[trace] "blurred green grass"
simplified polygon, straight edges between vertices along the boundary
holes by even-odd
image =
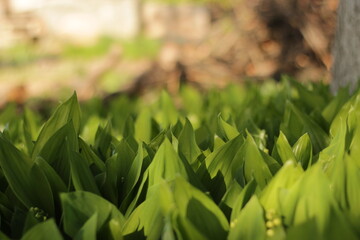
[[[159,51],[161,44],[160,40],[152,39],[142,36],[138,36],[128,40],[116,39],[106,36],[101,36],[95,44],[91,45],[83,46],[69,43],[64,45],[64,49],[62,53],[62,57],[69,59],[92,59],[103,55],[110,51],[112,47],[117,47],[122,48],[123,52],[123,59],[136,60],[145,58],[154,59]]]

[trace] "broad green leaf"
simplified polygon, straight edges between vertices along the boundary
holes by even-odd
[[[225,238],[229,227],[228,222],[225,216],[220,209],[210,198],[201,191],[191,185],[181,177],[177,177],[174,182],[174,199],[179,210],[179,214],[186,216],[189,220],[202,234],[210,239],[221,239]]]
[[[70,157],[71,175],[72,181],[76,190],[81,190],[91,192],[95,194],[100,195],[100,192],[96,184],[94,177],[91,172],[88,165],[88,162],[84,159],[82,157],[79,153],[75,152],[70,152]]]
[[[281,163],[283,164],[288,161],[292,161],[297,162],[297,160],[291,147],[285,135],[280,131],[280,134],[277,140],[275,145],[276,153],[280,159]]]
[[[228,178],[228,184],[232,181],[231,171],[236,171],[238,167],[240,167],[236,161],[234,161],[234,158],[239,149],[244,142],[243,136],[237,136],[212,152],[205,160],[206,165],[209,173],[212,178],[216,176],[219,171],[222,172],[223,176]]]
[[[27,232],[21,239],[22,240],[34,240],[32,239],[41,240],[46,240],[50,239],[57,240],[62,240],[63,238],[59,230],[56,225],[55,220],[54,222],[53,218],[42,223],[40,223],[36,225]]]
[[[360,166],[360,160],[358,157],[360,154],[360,126],[356,123],[357,124],[355,128],[351,131],[349,128],[350,133],[348,135],[346,139],[346,143],[347,145],[349,144],[348,150],[350,153],[350,155],[357,165],[359,168]],[[360,115],[359,117],[356,117],[355,120],[357,123],[360,119]],[[351,138],[352,136],[352,140]]]
[[[173,148],[173,147],[166,137],[164,141],[161,145],[156,153],[156,154],[148,169],[149,171],[149,186],[159,183],[162,179],[167,180],[174,179],[177,175],[181,175],[187,179],[188,175],[187,171],[183,163]]]
[[[140,177],[143,161],[144,156],[142,144],[139,144],[138,151],[133,161],[127,174],[127,176],[125,182],[125,188],[124,192],[125,196],[128,195],[135,186],[138,181]]]
[[[83,157],[83,158],[87,160],[89,165],[93,164],[97,167],[99,171],[104,172],[105,170],[105,166],[104,162],[100,159],[90,147],[83,139],[79,138],[79,149],[80,153]]]
[[[112,126],[110,121],[109,120],[104,128],[103,129],[100,125],[98,128],[97,132],[96,132],[94,148],[100,158],[105,161],[106,159],[110,157],[111,152],[110,145],[111,147],[112,136],[111,134],[112,130]]]
[[[117,220],[122,226],[124,222],[124,217],[115,206],[101,197],[92,193],[88,192],[80,191],[68,193],[62,193],[60,196],[62,204],[63,212],[63,218],[64,230],[70,237],[74,237],[88,220],[90,218],[97,212],[97,225],[96,230],[98,231],[112,219]]]
[[[165,129],[171,125],[175,125],[177,121],[178,117],[178,114],[173,102],[171,98],[167,92],[163,91],[162,90],[161,95],[159,101],[159,110],[155,117],[156,120],[162,128],[163,129]]]
[[[287,191],[287,189],[291,187],[295,182],[300,180],[302,176],[303,171],[299,165],[292,161],[287,161],[283,166],[272,179],[270,182],[260,194],[260,201],[266,210],[275,210],[277,213],[279,210],[279,205],[282,200],[282,194]]]
[[[337,94],[335,98],[323,109],[322,114],[322,115],[324,118],[328,123],[332,123],[337,114],[338,114],[343,106],[350,97],[349,94],[348,89],[340,89]]]
[[[341,125],[344,121],[348,121],[349,116],[352,115],[356,117],[354,118],[360,119],[359,113],[360,105],[360,92],[358,91],[344,104],[340,107],[339,106],[339,110],[333,120],[331,124],[330,131],[333,136],[335,136],[338,130],[341,129]],[[354,128],[353,124],[347,126],[351,132]],[[355,123],[358,121],[352,121]]]
[[[229,186],[237,174],[242,165],[242,162],[235,158],[236,155],[242,145],[244,141],[243,136],[239,135],[213,151],[211,154],[206,157],[205,161],[207,172],[200,174],[202,178],[204,184],[210,191],[212,195],[215,199],[215,201],[220,201]]]
[[[105,178],[102,182],[101,187],[102,196],[107,199],[115,205],[117,206],[119,203],[119,198],[120,196],[119,191],[121,191],[121,186],[119,186],[120,182],[120,179],[118,179],[120,164],[118,160],[116,153],[115,155],[114,155],[107,159],[105,163],[106,169],[104,177]]]
[[[227,190],[222,199],[219,205],[219,206],[227,217],[229,218],[237,200],[243,189],[240,185],[236,180],[233,180],[233,181],[227,189]]]
[[[4,174],[11,188],[19,200],[28,208],[35,206],[44,210],[53,217],[54,215],[54,204],[52,192],[48,181],[41,169],[17,149],[9,142],[0,135],[0,164]]]
[[[312,163],[312,146],[310,138],[308,134],[306,133],[298,139],[298,141],[293,145],[292,150],[298,162],[302,165],[303,169],[307,169]]]
[[[182,131],[181,132],[179,138],[179,145],[178,145],[180,157],[182,154],[188,162],[192,165],[196,163],[197,157],[201,154],[201,150],[200,149],[197,145],[196,143],[194,131],[191,124],[188,119],[186,119],[185,124]]]
[[[34,147],[32,155],[33,159],[41,152],[50,138],[62,127],[70,122],[72,122],[77,135],[80,129],[81,117],[80,108],[77,99],[76,93],[74,93],[73,96],[63,103],[58,107],[50,118],[45,124],[42,128]]]
[[[33,141],[39,136],[37,136],[38,130],[38,116],[32,111],[31,111],[27,108],[25,108],[24,111],[23,122],[23,126],[24,138],[25,142],[28,152],[29,156],[32,153],[34,145]]]
[[[72,123],[68,123],[62,127],[50,137],[50,138],[46,143],[41,151],[38,155],[47,161],[59,175],[67,186],[69,185],[70,177],[70,172],[69,151],[78,151],[78,138]]]
[[[96,211],[85,223],[81,228],[77,234],[75,235],[74,240],[96,240],[97,219],[98,218],[97,213]]]
[[[181,89],[180,93],[182,97],[184,107],[189,113],[198,114],[203,110],[203,104],[204,98],[203,98],[198,90],[190,86],[182,86]]]
[[[287,235],[288,239],[300,240],[305,239],[323,239],[325,238],[321,238],[321,236],[319,232],[317,232],[317,224],[315,218],[310,218],[310,219],[296,226],[293,226],[289,228]]]
[[[34,205],[32,206],[38,207],[45,211],[49,216],[54,216],[55,214],[55,209],[53,195],[51,187],[45,175],[42,170],[37,164],[33,164],[30,169],[29,174],[29,187],[31,191],[33,196],[30,197],[34,199],[32,201]]]
[[[134,211],[126,222],[124,229],[124,234],[128,235],[132,233],[143,229],[145,236],[149,239],[158,239],[164,231],[170,232],[169,227],[173,228],[178,236],[186,236],[191,233],[202,238],[207,235],[207,238],[222,239],[226,238],[226,232],[228,228],[227,220],[221,211],[212,200],[211,200],[202,192],[198,190],[187,182],[183,177],[179,176],[171,182],[162,181],[158,184],[150,187],[145,201],[138,207]]]
[[[346,188],[342,190],[346,193],[346,197],[348,204],[348,209],[350,217],[350,221],[355,229],[357,230],[357,233],[359,236],[360,232],[360,204],[359,206],[360,198],[360,191],[358,187],[358,184],[360,180],[360,169],[358,165],[356,164],[355,160],[356,158],[348,156],[346,156],[344,160],[346,165]]]
[[[285,224],[296,227],[314,219],[315,223],[315,228],[312,228],[313,235],[324,236],[324,239],[338,239],[342,236],[347,239],[356,239],[353,229],[349,225],[347,220],[338,207],[333,194],[330,188],[331,186],[329,181],[325,176],[321,168],[321,164],[319,162],[305,172],[301,180],[295,183],[289,190],[287,194],[283,196],[283,200],[280,202],[284,218]],[[334,230],[335,225],[338,230]]]
[[[132,149],[128,143],[126,139],[122,139],[119,144],[116,148],[117,156],[117,160],[119,164],[119,166],[117,176],[120,182],[125,182],[130,169],[136,155],[136,154]]]
[[[152,133],[152,119],[151,112],[149,108],[143,108],[140,112],[136,120],[135,125],[135,138],[141,141],[148,143],[151,141]]]
[[[170,217],[165,217],[165,222],[161,237],[161,239],[172,240],[176,240],[175,235],[173,231],[173,227],[172,222]]]
[[[264,188],[270,180],[272,178],[272,174],[262,155],[255,142],[251,135],[249,133],[243,145],[239,151],[235,158],[241,165],[243,169],[243,175],[246,183],[253,179],[256,181],[260,188]]]
[[[345,192],[343,190],[345,186],[346,177],[345,172],[344,158],[346,150],[347,128],[345,122],[340,122],[339,129],[337,129],[336,134],[331,141],[328,147],[320,152],[318,163],[321,164],[324,171],[328,176],[332,184],[334,195],[338,202],[341,207],[346,207],[347,203],[346,196]]]
[[[281,126],[281,129],[284,133],[287,136],[291,134],[293,140],[294,140],[300,137],[305,133],[308,133],[310,138],[313,145],[313,149],[315,154],[319,152],[327,146],[329,141],[329,138],[326,132],[313,120],[307,115],[301,111],[291,103],[287,102],[286,106],[287,110],[284,117],[284,120]]]
[[[5,240],[12,240],[8,237],[4,234],[4,233],[0,232],[0,239]]]
[[[195,130],[195,134],[196,142],[200,149],[204,151],[205,150],[209,149],[213,149],[214,142],[212,136],[213,136],[210,130],[206,125],[202,124],[199,128]]]
[[[174,217],[175,219],[173,220],[175,223],[174,229],[179,240],[180,239],[199,240],[203,240],[207,239],[204,234],[201,233],[191,222],[187,220],[187,218],[178,214]]]
[[[301,97],[300,100],[308,109],[323,109],[326,104],[326,100],[324,97],[324,96],[319,95],[317,92],[309,90],[309,89],[302,84],[294,80],[292,82],[291,80],[291,85],[295,87]]]
[[[230,219],[232,223],[237,217],[238,217],[238,215],[242,209],[248,202],[255,193],[257,188],[257,185],[254,179],[253,179],[245,186],[234,203],[233,209],[232,210]]]
[[[53,168],[49,165],[47,161],[40,157],[37,157],[34,163],[42,170],[46,177],[50,185],[53,192],[54,196],[61,192],[65,192],[67,191],[67,187],[60,177]]]
[[[122,227],[123,227],[119,221],[115,219],[111,219],[109,222],[110,235],[113,240],[123,240]]]
[[[123,131],[122,133],[124,138],[128,138],[134,136],[135,131],[134,120],[132,116],[130,116],[132,115],[128,116],[125,122],[124,129],[123,127]]]
[[[164,222],[165,214],[162,210],[161,198],[165,194],[171,196],[170,190],[167,184],[162,183],[150,187],[145,201],[136,208],[129,217],[125,223],[123,233],[126,239],[128,234],[129,235],[135,232],[143,230],[144,235],[148,239],[159,239],[162,231],[164,227]]]
[[[27,157],[23,154],[17,149],[6,139],[0,134],[0,162],[1,168],[10,187],[17,197],[25,206],[30,207],[32,206],[31,196],[32,194],[29,188],[29,170],[32,164],[31,159]]]
[[[240,212],[236,218],[231,222],[230,227],[228,238],[230,240],[235,239],[233,240],[241,239],[248,240],[246,239],[253,240],[260,240],[265,239],[266,233],[266,229],[265,222],[263,216],[264,216],[264,212],[260,203],[256,196],[253,196],[250,200]]]
[[[106,161],[106,179],[103,187],[103,191],[108,199],[116,205],[122,202],[128,195],[137,182],[140,176],[142,165],[143,157],[143,153],[142,144],[139,144],[139,152],[135,157],[135,154],[124,139],[123,139],[117,148],[118,152],[117,155],[114,155]]]
[[[219,114],[218,119],[218,127],[220,133],[221,133],[220,137],[221,136],[226,140],[228,141],[234,138],[239,135],[239,134],[238,130],[234,127],[232,126],[228,123],[223,120]]]

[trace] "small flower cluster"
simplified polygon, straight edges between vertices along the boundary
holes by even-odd
[[[275,235],[275,232],[276,228],[282,225],[282,221],[280,217],[280,216],[277,215],[275,210],[274,209],[270,209],[270,210],[266,212],[266,225],[267,229],[266,233],[268,237],[271,237]]]
[[[44,221],[47,220],[48,216],[48,214],[43,210],[37,207],[30,207],[29,211],[33,213],[34,217],[40,221]]]

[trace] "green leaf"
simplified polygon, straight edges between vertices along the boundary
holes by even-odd
[[[138,151],[134,159],[131,164],[130,168],[126,177],[125,183],[125,187],[124,192],[125,196],[127,196],[135,186],[138,181],[140,177],[143,161],[144,156],[142,144],[139,144]]]
[[[270,182],[260,194],[260,201],[266,210],[270,210],[273,211],[278,212],[280,208],[279,206],[282,200],[282,194],[288,190],[292,185],[302,177],[303,171],[299,165],[292,161],[287,161],[283,166],[272,179]]]
[[[62,127],[70,122],[72,122],[77,135],[80,129],[81,117],[80,108],[77,99],[76,93],[74,93],[73,96],[63,103],[58,107],[50,118],[45,124],[42,128],[34,147],[32,155],[33,159],[41,152],[45,145],[52,136]]]
[[[103,187],[103,191],[108,199],[116,205],[122,202],[128,195],[139,179],[142,166],[143,157],[143,153],[142,144],[138,144],[140,145],[139,152],[135,158],[135,154],[127,143],[126,139],[123,139],[117,148],[118,152],[117,155],[114,155],[106,161],[106,179]]]
[[[152,133],[152,121],[151,112],[149,108],[144,108],[140,111],[135,123],[135,138],[141,141],[148,143],[151,141]]]
[[[323,95],[319,95],[317,92],[312,90],[312,91],[305,87],[304,84],[302,84],[294,80],[292,82],[291,80],[291,85],[295,87],[301,97],[300,100],[307,108],[312,109],[323,109],[326,104],[326,100]]]
[[[281,202],[282,213],[286,225],[294,226],[295,228],[314,219],[315,223],[315,228],[311,228],[311,233],[315,236],[322,236],[326,239],[338,239],[342,236],[346,239],[356,239],[353,229],[349,225],[344,215],[340,210],[331,190],[331,185],[322,170],[321,163],[317,163],[304,173],[303,177],[290,188],[286,195],[283,195],[283,199]]]
[[[62,204],[63,212],[64,231],[71,237],[75,237],[85,223],[97,212],[97,225],[96,230],[98,231],[112,219],[117,220],[122,226],[124,222],[124,217],[115,206],[101,197],[92,193],[88,192],[80,191],[68,193],[62,193],[60,196]]]
[[[47,161],[40,157],[37,157],[34,163],[42,170],[46,177],[49,182],[50,185],[53,192],[54,196],[61,192],[65,192],[67,191],[67,187],[60,177],[53,168],[49,165]]]
[[[81,190],[91,192],[98,195],[101,195],[99,190],[96,184],[94,177],[91,172],[88,165],[88,162],[84,159],[82,157],[79,153],[74,152],[70,152],[70,157],[71,175],[72,181],[76,190]]]
[[[110,149],[112,138],[111,132],[112,130],[112,126],[110,121],[108,121],[105,127],[106,128],[103,128],[99,126],[97,132],[96,132],[94,148],[100,158],[105,161],[108,157],[109,159],[111,152],[110,154],[111,149]]]
[[[281,130],[283,131],[286,136],[292,136],[292,140],[296,139],[303,135],[304,133],[308,133],[310,137],[311,141],[313,145],[313,149],[315,154],[319,152],[327,146],[329,141],[329,138],[326,132],[312,119],[307,115],[301,111],[291,103],[287,102],[286,106],[287,108],[287,112],[284,116],[284,120],[281,126]]]
[[[192,224],[191,223],[191,222],[187,220],[187,218],[178,214],[174,216],[175,220],[172,220],[175,222],[174,227],[175,232],[179,239],[199,240],[203,240],[208,239]]]
[[[260,188],[264,188],[270,180],[272,178],[272,174],[262,155],[255,142],[251,135],[249,133],[241,149],[235,157],[236,161],[242,164],[243,171],[243,176],[246,182],[246,183],[254,179],[255,179]]]
[[[187,170],[179,157],[175,151],[172,145],[166,137],[164,141],[161,145],[155,155],[153,160],[148,168],[149,172],[149,186],[159,183],[162,179],[169,180],[174,179],[178,174],[188,179],[188,175]]]
[[[31,198],[32,194],[29,188],[29,170],[32,164],[31,159],[25,156],[17,149],[6,139],[0,134],[0,162],[1,168],[10,187],[17,197],[24,205],[28,207],[32,206],[32,202]]]
[[[283,164],[288,161],[293,161],[297,162],[297,160],[287,139],[285,135],[280,131],[280,134],[276,142],[275,146],[276,150],[276,154],[278,155],[280,159],[282,164]]]
[[[0,164],[6,178],[11,188],[19,200],[28,208],[35,206],[44,210],[53,217],[54,215],[54,204],[52,192],[48,181],[41,169],[35,164],[29,158],[25,156],[9,142],[0,135]]]
[[[228,141],[234,138],[239,135],[239,133],[237,129],[226,122],[222,119],[220,115],[218,117],[218,128],[221,135],[219,136],[223,137],[226,141]]]
[[[240,167],[238,163],[234,158],[239,149],[244,142],[243,136],[237,136],[212,152],[205,160],[205,161],[210,177],[214,178],[220,170],[224,178],[227,185],[228,186],[234,177],[233,175],[236,170]]]
[[[230,225],[230,229],[228,237],[229,240],[235,239],[254,240],[260,240],[265,239],[266,233],[266,229],[265,222],[263,216],[264,216],[264,212],[260,203],[256,196],[253,196],[236,218],[232,221]]]
[[[23,122],[23,126],[24,138],[25,142],[28,152],[29,156],[32,153],[34,145],[33,141],[39,136],[37,136],[38,128],[38,116],[32,111],[31,111],[27,108],[25,108],[24,111]]]
[[[50,138],[46,143],[44,147],[38,155],[47,161],[59,175],[67,186],[69,186],[70,176],[70,168],[69,155],[70,151],[78,151],[78,138],[72,123],[68,123],[62,127],[50,137]]]
[[[302,165],[303,169],[307,169],[312,163],[312,146],[310,138],[308,134],[306,133],[298,139],[298,140],[294,145],[292,149],[296,158],[298,162]]]
[[[213,151],[213,152],[206,157],[205,162],[207,170],[204,168],[202,172],[198,174],[202,179],[204,185],[209,189],[211,194],[214,198],[216,202],[220,201],[225,193],[227,189],[237,174],[237,173],[241,167],[241,162],[234,158],[236,155],[244,141],[243,137],[239,135]]]
[[[339,113],[343,106],[346,102],[350,98],[348,89],[340,89],[337,94],[335,98],[323,109],[322,114],[322,115],[324,118],[328,123],[332,123],[337,114]]]
[[[26,233],[21,239],[22,240],[34,240],[32,239],[41,240],[46,240],[50,239],[57,240],[62,240],[63,238],[61,234],[56,225],[55,220],[54,222],[53,218],[42,223],[40,223],[36,225],[27,232]]]
[[[123,240],[122,227],[123,227],[119,221],[115,219],[111,219],[109,222],[110,235],[113,240]]]
[[[81,228],[77,234],[75,235],[74,240],[95,240],[97,239],[96,235],[97,223],[97,219],[98,217],[96,211],[85,223]]]
[[[242,209],[248,202],[255,193],[257,188],[257,185],[255,180],[251,180],[243,189],[234,203],[230,218],[231,222],[237,218],[238,216],[238,215]]]
[[[127,236],[135,232],[143,230],[144,236],[148,239],[159,239],[161,235],[162,230],[164,226],[164,221],[165,215],[162,211],[161,198],[165,194],[171,196],[167,185],[161,184],[160,186],[159,184],[149,188],[148,194],[145,201],[136,208],[130,215],[125,223],[123,231],[126,240]]]
[[[79,147],[80,153],[83,157],[83,158],[87,160],[89,165],[94,164],[100,172],[104,172],[105,170],[105,166],[104,162],[100,159],[90,147],[83,139],[79,138]]]
[[[169,231],[169,224],[174,229],[178,236],[186,236],[190,233],[194,233],[197,236],[207,236],[207,238],[222,239],[226,238],[226,232],[228,229],[228,224],[227,220],[221,211],[211,199],[202,192],[191,185],[182,176],[178,176],[173,180],[167,182],[163,180],[157,184],[150,187],[147,194],[146,200],[138,207],[134,211],[128,219],[124,228],[124,234],[128,235],[132,233],[143,229],[145,236],[150,239],[158,239],[163,231]],[[168,223],[170,216],[173,216]]]
[[[234,207],[243,189],[240,185],[236,180],[233,180],[233,181],[228,188],[221,201],[219,205],[219,206],[227,217],[229,218]]]
[[[0,239],[5,240],[12,240],[8,237],[4,234],[4,233],[0,232]]]
[[[205,236],[209,239],[224,239],[226,236],[229,227],[228,222],[225,216],[217,205],[206,195],[201,191],[191,185],[187,182],[181,177],[177,177],[174,182],[174,199],[177,206],[181,215],[186,216],[189,221]]]
[[[360,234],[360,208],[359,204],[360,200],[360,192],[358,186],[358,184],[360,180],[360,169],[358,165],[356,164],[355,159],[358,159],[354,157],[347,156],[344,160],[346,165],[346,188],[341,190],[347,193],[346,194],[346,198],[348,203],[348,213],[350,216],[350,221],[353,226],[353,230],[354,228],[356,230],[358,235]]]
[[[126,139],[121,139],[120,144],[116,147],[117,155],[117,161],[119,165],[117,171],[117,178],[122,182],[124,182],[128,179],[124,179],[126,178],[128,174],[135,157],[136,154],[132,149],[128,143]]]
[[[173,102],[171,98],[167,92],[163,91],[162,90],[161,95],[159,101],[159,110],[155,117],[156,120],[162,128],[163,129],[165,129],[171,125],[175,125],[177,121],[178,117],[178,114]]]
[[[201,154],[201,149],[197,146],[195,138],[195,134],[191,124],[189,120],[187,119],[186,118],[185,123],[185,124],[180,134],[179,139],[179,145],[178,145],[180,157],[182,154],[188,162],[192,165],[196,162],[197,157]]]

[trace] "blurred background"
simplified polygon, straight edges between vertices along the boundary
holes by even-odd
[[[56,99],[67,96],[76,89],[79,99],[84,100],[97,96],[108,98],[117,94],[141,95],[155,88],[166,88],[172,93],[176,93],[182,83],[188,83],[201,89],[220,88],[232,82],[279,80],[282,74],[290,75],[300,81],[329,81],[329,70],[331,66],[331,49],[335,28],[338,0],[76,0],[0,0],[0,106],[11,100],[21,104],[30,98]]]

